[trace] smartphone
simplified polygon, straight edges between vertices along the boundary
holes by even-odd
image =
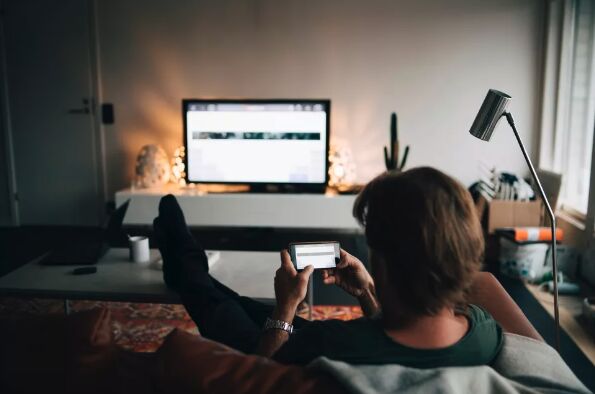
[[[289,254],[294,265],[297,270],[303,270],[306,266],[311,265],[316,269],[336,268],[335,267],[340,258],[340,246],[339,242],[331,241],[321,242],[295,243],[289,244]]]

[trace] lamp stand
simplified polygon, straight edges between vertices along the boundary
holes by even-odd
[[[517,130],[512,115],[508,112],[504,112],[503,116],[505,116],[513,131],[531,173],[533,179],[537,186],[541,198],[546,206],[546,210],[550,219],[550,223],[552,238],[552,260],[553,282],[555,332],[555,346],[557,351],[560,352],[560,333],[558,299],[558,276],[557,261],[556,238],[556,221],[553,209],[551,207],[535,170]]]

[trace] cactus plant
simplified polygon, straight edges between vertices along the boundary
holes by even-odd
[[[390,144],[390,156],[389,153],[389,148],[384,147],[384,152],[385,164],[387,171],[402,171],[406,163],[408,157],[409,151],[409,146],[406,146],[404,150],[403,157],[399,164],[399,146],[398,133],[397,114],[393,112],[391,115],[390,134],[391,143]]]

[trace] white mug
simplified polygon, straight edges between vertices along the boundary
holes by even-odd
[[[149,242],[148,237],[144,236],[130,236],[129,240],[130,260],[136,263],[145,264],[150,263],[150,257]]]

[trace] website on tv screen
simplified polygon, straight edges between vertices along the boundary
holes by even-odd
[[[190,103],[186,105],[187,174],[190,182],[248,183],[308,183],[317,184],[324,183],[326,178],[327,142],[327,107],[323,103]]]

